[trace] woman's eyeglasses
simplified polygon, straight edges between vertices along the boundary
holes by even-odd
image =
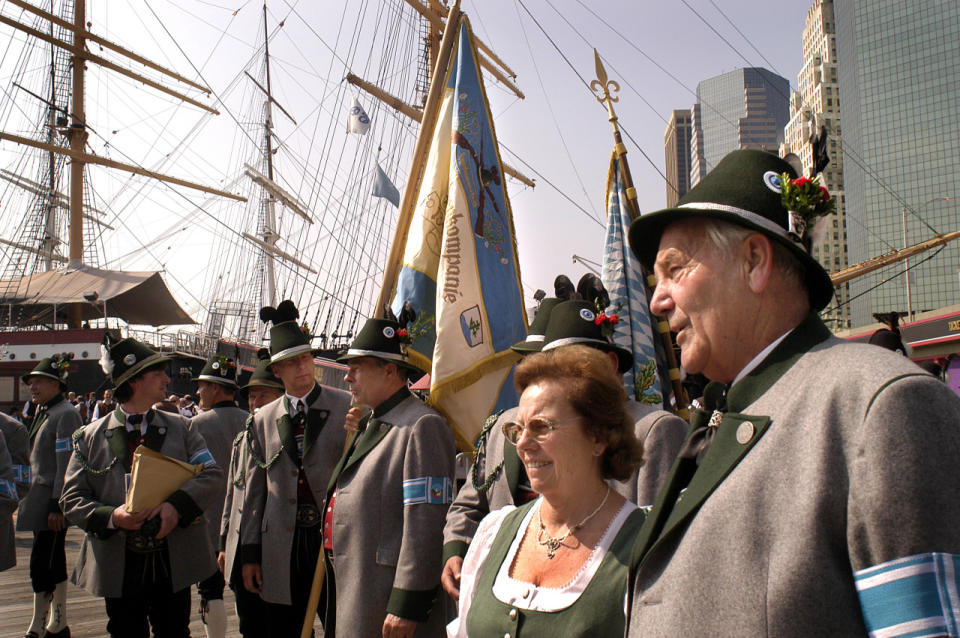
[[[529,431],[530,436],[537,441],[543,441],[562,423],[575,420],[580,417],[574,417],[554,422],[540,418],[536,418],[524,425],[518,422],[509,422],[502,425],[502,431],[506,439],[515,446],[525,431]]]

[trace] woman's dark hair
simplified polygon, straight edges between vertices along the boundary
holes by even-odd
[[[601,475],[606,479],[625,480],[642,462],[643,445],[635,438],[634,426],[625,409],[626,394],[623,384],[606,353],[583,345],[570,345],[527,356],[518,364],[515,374],[515,385],[521,394],[528,386],[540,381],[559,381],[564,397],[582,420],[584,432],[607,446],[601,457]]]

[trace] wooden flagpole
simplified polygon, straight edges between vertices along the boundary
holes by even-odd
[[[619,83],[608,79],[607,73],[595,48],[594,50],[597,79],[592,81],[589,87],[600,95],[595,96],[601,104],[606,104],[615,139],[615,152],[620,164],[627,197],[627,203],[631,221],[640,216],[636,189],[633,184],[626,156],[627,152],[618,125],[618,119],[612,104],[618,101],[610,92],[619,92]],[[690,420],[687,408],[688,398],[681,382],[681,376],[667,322],[657,319],[657,330],[661,337],[669,371],[669,375],[676,402],[676,413],[686,420]],[[644,279],[647,292],[657,284],[653,274],[647,274]]]
[[[460,21],[460,0],[454,0],[449,10],[436,65],[433,70],[430,88],[424,110],[405,189],[401,203],[399,216],[384,273],[383,283],[373,315],[375,317],[385,317],[385,306],[390,303],[398,277],[423,173],[423,167],[433,134],[444,88],[444,81],[459,27]]]

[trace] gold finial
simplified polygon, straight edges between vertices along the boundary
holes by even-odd
[[[619,92],[620,88],[618,83],[613,80],[608,80],[608,76],[596,49],[594,49],[595,63],[597,76],[598,80],[593,80],[590,85],[591,90],[600,95],[596,96],[600,103],[608,102],[608,108],[610,102],[617,102],[620,98],[612,96],[611,92]]]

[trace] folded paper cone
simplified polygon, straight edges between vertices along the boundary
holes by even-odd
[[[164,502],[169,496],[203,469],[203,464],[195,465],[174,459],[141,445],[135,449],[129,488],[125,505],[128,512],[135,513],[153,508]]]

